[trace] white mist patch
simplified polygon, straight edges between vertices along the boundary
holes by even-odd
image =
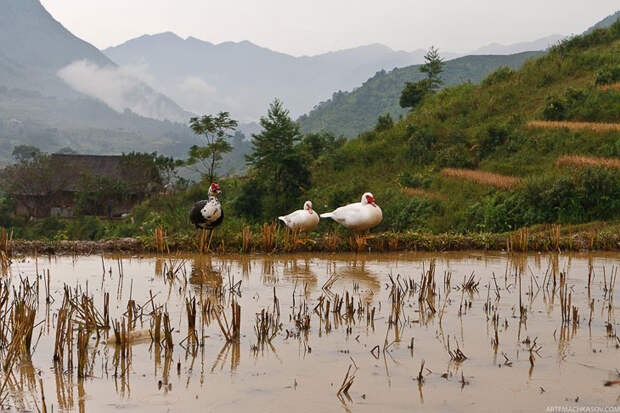
[[[167,120],[179,122],[187,122],[186,113],[165,95],[159,94],[135,75],[146,72],[143,68],[129,67],[128,68],[109,66],[102,67],[85,60],[74,62],[58,71],[58,76],[76,91],[101,100],[117,112],[123,112],[128,109],[137,114],[142,116],[160,120]]]

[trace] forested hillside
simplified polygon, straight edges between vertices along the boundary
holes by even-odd
[[[298,121],[304,133],[325,131],[338,135],[343,135],[349,138],[355,137],[359,133],[372,128],[376,122],[378,117],[388,112],[395,120],[407,112],[399,106],[399,97],[406,83],[421,80],[424,76],[419,70],[419,65],[397,68],[389,72],[383,71],[378,72],[359,87],[350,92],[335,92],[330,100],[320,103],[309,113],[300,117]],[[445,86],[451,86],[467,82],[478,83],[490,73],[500,67],[505,66],[515,69],[521,67],[527,59],[540,56],[545,52],[538,51],[521,53],[510,55],[489,55],[467,56],[447,61],[442,76]]]
[[[378,130],[368,131],[318,160],[313,169],[312,186],[306,197],[329,209],[370,189],[384,205],[384,228],[393,230],[420,229],[436,232],[451,231],[481,231],[500,232],[541,223],[577,223],[620,219],[620,21],[609,29],[600,30],[562,42],[543,57],[527,61],[521,70],[501,68],[484,79],[479,87],[469,83],[447,88],[428,97],[401,121]]]

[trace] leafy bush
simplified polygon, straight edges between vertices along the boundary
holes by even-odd
[[[509,67],[506,66],[502,66],[494,72],[487,76],[480,84],[484,86],[489,86],[504,82],[510,79],[515,75],[515,71]]]
[[[391,129],[394,125],[393,119],[389,113],[387,113],[379,117],[377,123],[375,126],[374,130],[378,132],[379,132]]]
[[[566,119],[566,103],[564,99],[550,96],[551,97],[547,97],[547,100],[542,112],[542,116],[544,120],[555,121],[560,121]]]
[[[426,175],[419,173],[412,174],[408,171],[404,171],[399,174],[398,180],[400,185],[411,188],[421,188],[428,189],[432,184],[435,178],[431,175]]]
[[[605,85],[614,83],[620,81],[620,66],[610,67],[604,68],[600,70],[596,73],[595,82],[596,85]]]
[[[438,163],[440,167],[463,168],[469,168],[473,167],[473,162],[472,157],[466,146],[463,144],[456,144],[458,145],[449,146],[445,148],[439,153],[438,158]]]
[[[431,229],[429,222],[432,216],[442,211],[442,207],[440,201],[420,197],[408,198],[398,194],[394,190],[383,195],[389,198],[391,202],[383,207],[384,224],[382,226],[390,230],[397,232],[406,230],[427,231]]]
[[[552,96],[547,97],[547,102],[542,111],[542,118],[545,120],[558,121],[562,120],[596,122],[616,122],[620,117],[620,101],[616,92],[612,90],[601,90],[597,88],[592,87],[584,89],[580,89],[568,88],[562,97]]]

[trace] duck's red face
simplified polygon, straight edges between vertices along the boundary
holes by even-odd
[[[221,192],[221,190],[219,184],[215,183],[212,183],[210,187],[210,192],[214,194],[220,194]]]
[[[366,199],[368,203],[374,206],[376,206],[374,197],[370,195],[366,195]]]

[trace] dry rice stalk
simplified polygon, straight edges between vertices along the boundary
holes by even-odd
[[[167,244],[165,240],[166,236],[164,227],[163,226],[159,226],[154,229],[154,235],[156,244],[157,252],[162,254],[163,255],[167,248]]]
[[[251,228],[247,226],[244,226],[242,230],[242,252],[249,252],[252,245],[252,241],[253,235]]]
[[[4,228],[0,228],[0,265],[4,271],[8,267],[10,263],[9,256],[9,238],[10,240],[9,234]]]
[[[347,372],[343,381],[337,393],[338,396],[342,395],[340,394],[348,395],[348,392],[353,383],[355,379],[355,374],[357,371],[357,366],[351,375],[351,371],[352,365],[349,365]]]
[[[546,121],[534,120],[527,123],[528,126],[536,128],[552,129],[565,128],[572,130],[582,130],[586,129],[595,131],[596,132],[620,131],[620,123],[606,123],[584,122],[556,121]]]
[[[561,157],[556,160],[555,164],[559,166],[575,166],[579,167],[596,166],[602,166],[608,168],[620,168],[620,159],[616,158],[612,158],[592,157],[577,155],[566,155]]]
[[[522,181],[519,177],[503,175],[478,170],[464,169],[446,168],[441,171],[441,175],[448,178],[456,178],[469,180],[481,185],[490,186],[502,189],[508,189]]]
[[[269,224],[265,223],[263,226],[262,239],[262,244],[264,252],[270,252],[275,249],[276,233],[278,224],[276,223]]]

